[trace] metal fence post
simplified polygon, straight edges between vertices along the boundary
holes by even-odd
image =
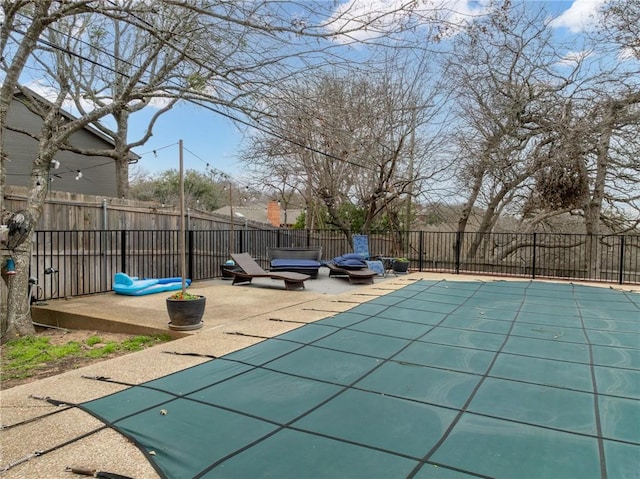
[[[619,284],[623,284],[624,282],[624,266],[625,244],[625,237],[624,235],[620,235],[620,246],[619,269]]]
[[[537,239],[537,233],[533,232],[533,241],[532,262],[532,279],[535,279],[536,275],[536,259]]]
[[[126,260],[127,238],[126,230],[121,230],[120,233],[121,239],[120,244],[121,242],[121,272],[126,273],[126,264],[127,264]]]
[[[194,231],[188,230],[187,232],[186,230],[188,248],[187,251],[188,257],[187,262],[188,272],[188,276],[192,281],[195,279],[193,275],[194,275]]]
[[[460,231],[456,231],[455,253],[455,273],[458,274],[460,273],[461,249],[462,234]]]
[[[425,232],[423,231],[419,231],[419,271],[421,272],[423,271],[424,259],[424,236]]]
[[[239,252],[246,252],[247,248],[245,247],[246,239],[246,229],[239,231]]]

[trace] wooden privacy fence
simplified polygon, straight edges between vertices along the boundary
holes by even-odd
[[[601,236],[548,234],[486,233],[488,234],[414,231],[402,234],[397,233],[369,235],[369,249],[372,255],[389,257],[402,256],[409,258],[411,270],[423,271],[484,274],[533,278],[554,278],[636,284],[640,284],[640,235]],[[39,231],[35,234],[30,275],[37,283],[35,298],[41,300],[111,291],[115,272],[124,272],[132,276],[154,278],[180,276],[179,230],[121,230],[99,231]],[[186,232],[187,276],[194,280],[212,279],[221,276],[221,267],[229,258],[230,252],[249,252],[263,267],[268,268],[267,247],[294,247],[321,246],[324,260],[352,251],[351,244],[345,236],[334,231],[273,229],[265,230],[239,229],[234,230],[190,230]]]
[[[43,211],[37,226],[39,231],[54,230],[64,231],[81,230],[85,231],[110,230],[180,230],[180,213],[177,205],[166,205],[161,203],[95,196],[57,191],[48,191]],[[192,230],[230,230],[230,217],[213,213],[187,209],[186,228]],[[4,207],[11,212],[26,208],[29,188],[9,185],[3,193]],[[235,228],[264,228],[265,224],[249,221],[245,222],[235,218]]]

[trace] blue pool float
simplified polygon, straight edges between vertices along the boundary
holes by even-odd
[[[124,273],[115,273],[113,289],[117,294],[136,296],[151,294],[161,292],[180,290],[182,287],[182,278],[178,277],[174,277],[154,279],[139,279],[135,277],[131,277]],[[191,279],[186,279],[186,286],[191,285]]]

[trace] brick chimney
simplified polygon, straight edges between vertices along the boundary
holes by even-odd
[[[278,202],[273,200],[268,203],[267,208],[267,219],[272,225],[276,227],[280,227],[281,223],[280,206]]]

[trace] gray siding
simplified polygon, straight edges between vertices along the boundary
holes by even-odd
[[[116,197],[116,181],[115,162],[110,158],[79,155],[71,152],[59,151],[55,157],[60,163],[59,169],[50,171],[51,175],[50,190],[112,197]],[[30,186],[30,175],[32,162],[37,154],[38,141],[24,135],[6,129],[5,134],[5,149],[9,158],[7,165],[7,185]],[[8,125],[27,130],[35,134],[39,132],[42,122],[41,118],[31,112],[19,101],[13,101],[9,109]],[[71,136],[71,143],[80,147],[100,149],[106,149],[113,148],[111,144],[98,136],[90,129],[84,129]],[[78,170],[82,171],[82,179],[75,180]]]

